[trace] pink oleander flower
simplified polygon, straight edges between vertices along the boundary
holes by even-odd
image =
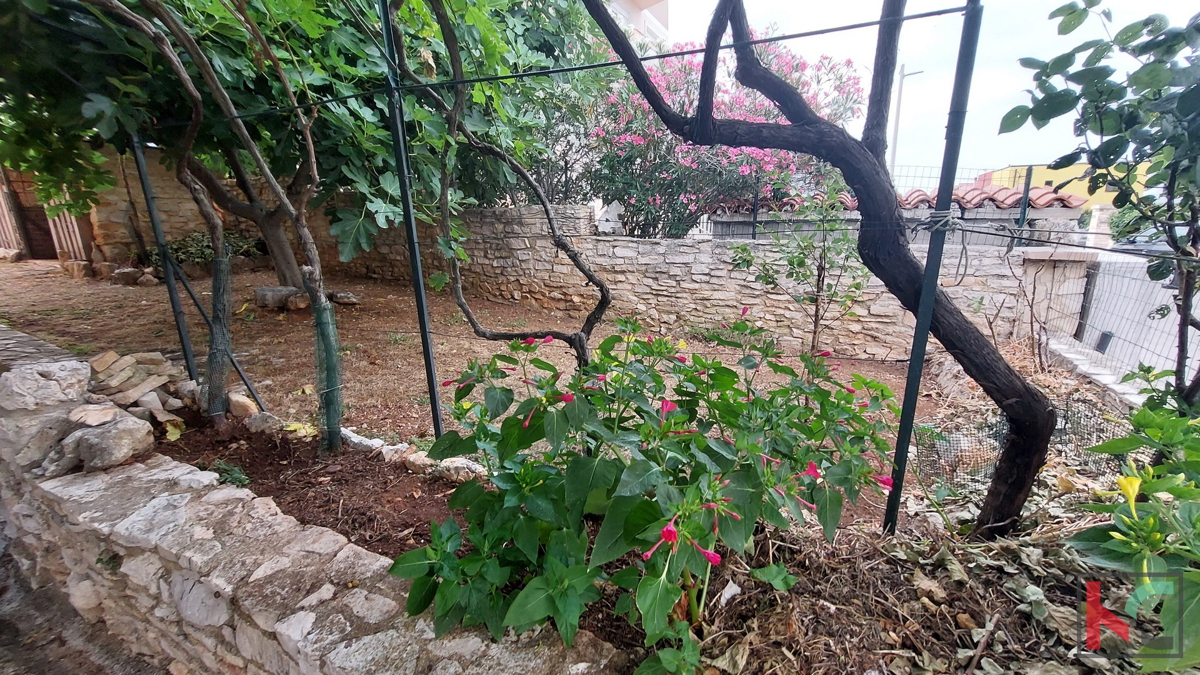
[[[443,382],[442,383],[441,387],[442,385],[444,387],[449,386],[455,383],[455,381],[453,380],[448,380]]]
[[[702,547],[693,539],[691,543],[703,556],[710,564],[715,566],[721,564],[721,556],[713,551],[706,550]]]
[[[856,394],[857,390],[853,387],[849,386],[845,386],[845,391],[851,394]]]
[[[537,339],[533,337],[523,339],[522,344],[527,345],[532,345],[536,343]]]
[[[818,479],[822,476],[816,463],[810,460],[805,471],[796,475],[799,476],[808,476],[814,479]]]
[[[781,460],[771,457],[764,453],[760,455],[760,457],[764,468],[767,468],[769,462],[779,465],[781,462]]]
[[[534,412],[537,412],[535,407],[533,411],[532,409],[521,425],[524,428],[528,428],[529,425]]]
[[[812,503],[805,500],[797,496],[796,498],[799,503],[804,506],[811,510],[816,511],[816,506]]]
[[[744,306],[741,311],[741,316],[744,317],[746,316],[749,310],[749,306]]]
[[[563,394],[556,396],[557,400],[561,402],[568,403],[573,402],[575,398],[573,394],[569,393],[565,393],[567,394]]]
[[[867,402],[861,402],[854,404],[858,407],[863,408],[869,407],[869,403]]]
[[[872,477],[885,491],[890,492],[893,487],[893,478],[889,476],[879,476],[877,475]]]
[[[606,375],[601,374],[603,375],[597,375],[595,378],[596,380],[601,382],[606,381],[607,378]]]
[[[682,364],[687,365],[688,361],[687,361],[686,357],[685,357],[681,355],[673,355],[672,358],[673,358]]]
[[[828,357],[832,355],[832,353],[828,350],[822,350],[824,351],[817,352],[814,356],[821,357]]]
[[[548,335],[542,340],[542,344],[547,344],[553,341],[554,340],[553,336]]]

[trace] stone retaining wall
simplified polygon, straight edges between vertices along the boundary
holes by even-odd
[[[731,268],[731,246],[747,243],[759,256],[772,256],[772,242],[680,239],[644,239],[595,235],[590,207],[580,206],[556,206],[562,227],[584,259],[612,288],[614,303],[611,313],[638,314],[649,327],[683,334],[709,330],[739,314],[742,306],[750,306],[755,319],[782,336],[789,349],[805,348],[812,323],[791,297],[754,281],[752,272]],[[942,288],[984,331],[1002,341],[1029,334],[1029,302],[1037,306],[1039,319],[1051,313],[1061,322],[1078,313],[1087,261],[1078,252],[973,245],[964,253],[957,248],[947,249],[942,268]],[[469,295],[582,315],[593,307],[597,295],[565,256],[552,245],[541,210],[535,207],[465,211],[461,216],[471,236],[464,245],[472,260],[464,269],[464,285]],[[912,338],[913,319],[874,276],[855,310],[855,314],[827,327],[821,346],[843,355],[882,358],[905,358]],[[406,240],[401,229],[381,230],[374,250],[345,263],[336,263],[336,245],[323,226],[313,224],[328,269],[371,278],[409,280],[410,271]],[[446,269],[443,257],[430,243],[437,239],[432,227],[419,231],[425,275]],[[914,254],[923,261],[927,248],[914,245]]]
[[[409,583],[386,575],[391,560],[364,550],[328,528],[306,526],[281,513],[272,499],[256,497],[252,491],[218,484],[217,475],[155,454],[106,471],[39,479],[24,471],[17,457],[35,450],[46,452],[72,431],[57,412],[78,402],[63,401],[66,388],[47,384],[44,392],[22,392],[44,400],[0,401],[0,525],[13,543],[10,551],[33,586],[52,584],[62,588],[84,619],[103,624],[134,652],[178,675],[205,673],[248,675],[381,675],[387,673],[569,674],[610,673],[621,657],[607,644],[581,631],[572,650],[565,649],[555,631],[547,629],[493,643],[482,630],[459,630],[435,639],[430,616],[408,617],[403,609]],[[0,376],[0,400],[4,395],[6,373]],[[13,437],[31,439],[14,448]]]

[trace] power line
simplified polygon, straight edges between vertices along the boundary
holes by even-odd
[[[397,92],[522,79],[530,77],[544,77],[603,68],[622,66],[624,61],[616,60],[535,70],[508,74],[456,79],[404,85],[395,88]],[[964,12],[967,6],[958,6],[897,17],[869,21],[746,41],[737,41],[722,45],[718,49],[725,50],[747,45],[757,45],[830,34],[888,24]],[[361,92],[319,100],[303,104],[268,109],[235,115],[228,119],[245,119],[272,114],[302,110],[318,106],[387,92],[390,87],[385,86]],[[705,47],[640,57],[641,63],[705,53]]]

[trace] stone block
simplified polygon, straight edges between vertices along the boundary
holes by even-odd
[[[19,365],[0,375],[0,408],[7,410],[29,410],[79,400],[86,392],[91,369],[88,364],[78,361],[63,361],[65,362]]]
[[[138,280],[143,276],[142,270],[135,268],[122,268],[114,271],[111,276],[111,280],[115,283],[122,285],[132,286],[138,284]]]

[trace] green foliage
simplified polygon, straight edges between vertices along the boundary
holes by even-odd
[[[774,564],[766,567],[751,570],[751,577],[759,581],[770,584],[775,589],[781,591],[787,591],[798,582],[798,578],[788,573],[786,568],[782,565],[778,564]]]
[[[83,211],[112,180],[93,148],[105,144],[128,148],[131,130],[141,127],[143,138],[165,149],[168,164],[175,161],[187,105],[179,82],[152,45],[122,23],[84,4],[17,3],[0,7],[0,22],[13,38],[0,45],[0,161],[21,170],[35,172],[46,199],[71,197],[72,208]],[[387,80],[376,4],[367,0],[340,2],[250,0],[244,7],[276,48],[288,83],[301,102],[348,96],[353,98],[320,106],[312,128],[322,184],[313,205],[326,205],[343,260],[371,248],[374,236],[400,217],[399,183],[388,126],[388,108],[384,94],[353,95],[382,88]],[[456,21],[462,59],[471,76],[495,75],[575,63],[592,58],[594,25],[579,4],[568,0],[496,0],[487,3],[447,0],[447,10]],[[606,79],[590,79],[532,78],[508,82],[477,83],[468,87],[463,120],[481,139],[507,149],[527,164],[547,156],[546,126],[586,114],[580,106]],[[508,200],[518,179],[508,168],[468,153],[424,92],[405,92],[415,205],[419,216],[431,222],[437,214],[443,161],[452,168],[451,211]],[[238,110],[252,114],[288,104],[285,87],[240,20],[221,2],[165,1],[192,31]],[[427,79],[451,78],[446,46],[426,1],[399,2],[395,23],[403,34],[406,60]],[[276,176],[291,177],[307,155],[294,112],[247,116],[245,121]],[[196,140],[195,155],[219,173],[227,171],[238,146],[227,121],[206,94],[204,120]],[[571,106],[554,102],[565,88],[577,93]],[[194,81],[204,89],[199,73],[185,60]]]
[[[1146,589],[1151,581],[1147,573],[1181,572],[1183,587],[1170,594],[1158,612],[1164,635],[1171,636],[1182,658],[1166,658],[1162,652],[1146,647],[1139,654],[1144,670],[1178,672],[1200,664],[1200,638],[1194,629],[1200,622],[1200,500],[1200,418],[1182,415],[1167,404],[1170,400],[1161,396],[1152,396],[1143,407],[1131,415],[1132,434],[1090,448],[1096,452],[1122,455],[1144,447],[1157,451],[1154,465],[1128,460],[1116,482],[1122,502],[1090,505],[1090,510],[1111,514],[1111,521],[1081,532],[1071,541],[1092,563],[1131,572]],[[1172,375],[1143,369],[1142,378],[1150,382]],[[1179,625],[1185,629],[1177,634]]]
[[[208,470],[217,473],[219,482],[232,485],[236,487],[247,487],[251,482],[251,480],[240,466],[230,464],[223,460],[217,460],[212,463]]]
[[[649,646],[661,642],[658,656],[643,667],[690,673],[690,638],[671,618],[671,609],[686,595],[692,624],[699,622],[709,565],[721,563],[720,547],[737,555],[748,550],[758,521],[776,529],[816,519],[831,537],[844,498],[855,503],[863,489],[880,489],[874,467],[886,464],[888,426],[881,415],[892,394],[884,385],[855,375],[853,388],[838,384],[821,358],[803,354],[790,366],[764,331],[742,317],[728,326],[735,339],[712,335],[714,341],[741,354],[736,366],[676,351],[684,346],[662,337],[643,338],[636,320],[619,319],[620,332],[599,344],[591,364],[572,377],[536,355],[546,340],[515,342],[486,362],[477,362],[445,386],[454,388],[454,415],[463,430],[444,433],[428,451],[433,459],[478,454],[489,468],[491,488],[472,480],[456,489],[449,506],[464,510],[465,535],[452,520],[436,526],[433,544],[398,558],[392,574],[415,579],[409,611],[417,614],[432,604],[436,631],[443,632],[457,625],[484,625],[498,638],[506,626],[523,628],[551,618],[567,643],[573,641],[580,615],[606,582],[622,590],[618,612],[642,623]],[[782,384],[762,384],[763,368],[785,377]],[[786,573],[768,582],[788,585]]]
[[[190,263],[206,267],[212,262],[214,255],[210,238],[206,233],[194,232],[174,241],[167,242],[167,246],[172,258],[180,264]],[[254,257],[266,254],[266,244],[261,240],[230,231],[225,233],[224,239],[227,256],[237,256]],[[149,264],[156,266],[162,265],[157,247],[148,250]]]
[[[856,237],[849,231],[841,217],[845,206],[833,196],[846,189],[839,177],[827,167],[822,173],[816,196],[807,200],[793,215],[795,219],[815,226],[815,231],[807,234],[794,234],[773,238],[773,256],[758,256],[749,244],[739,244],[732,247],[733,269],[752,269],[755,273],[755,280],[767,286],[785,291],[793,298],[810,319],[809,349],[814,353],[819,350],[821,333],[828,325],[853,314],[853,307],[861,297],[871,275],[858,256]]]

